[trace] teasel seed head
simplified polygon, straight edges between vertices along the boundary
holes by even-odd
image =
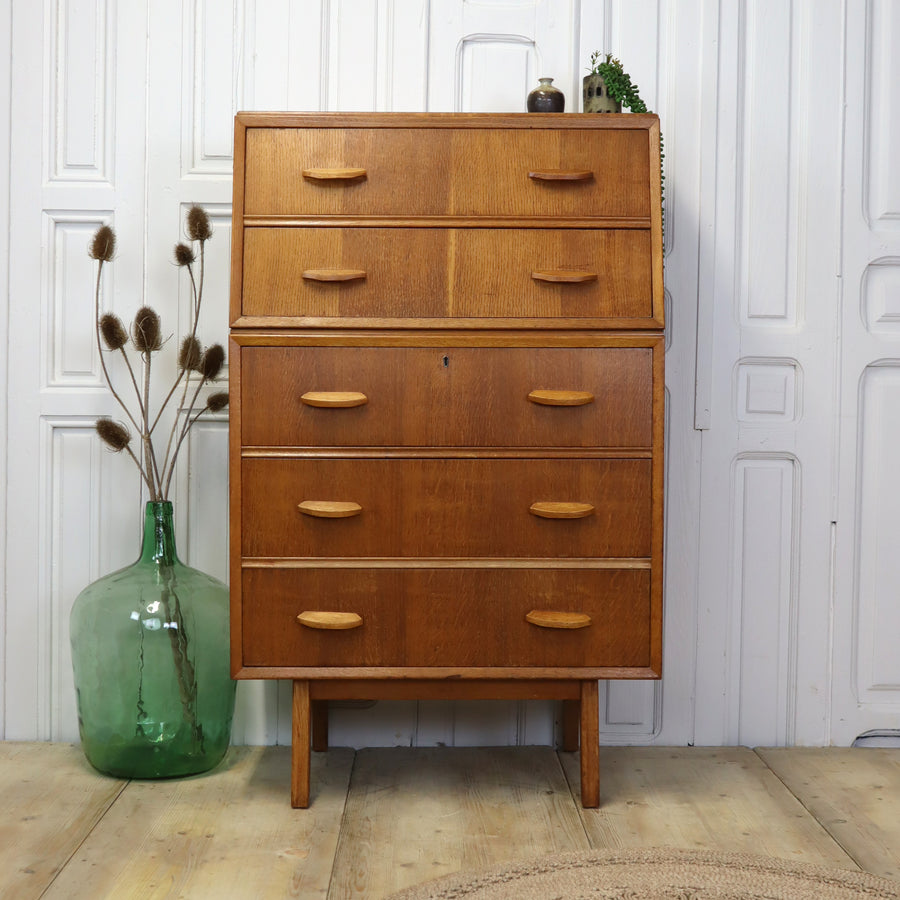
[[[220,372],[225,362],[225,351],[221,344],[214,344],[205,351],[202,361],[200,370],[204,378],[211,381],[216,379]]]
[[[118,350],[125,346],[128,341],[128,333],[123,323],[119,317],[111,313],[106,313],[101,318],[99,324],[101,334],[104,342],[109,350]]]
[[[141,352],[158,351],[162,346],[160,317],[151,307],[143,306],[136,314],[132,327],[132,338],[135,348]]]
[[[228,392],[218,392],[212,394],[209,396],[207,406],[211,412],[218,412],[228,406],[229,400],[229,396]]]
[[[114,256],[116,241],[115,231],[109,225],[103,225],[94,234],[89,250],[90,257],[96,260],[105,261],[110,261]]]
[[[212,230],[208,215],[204,209],[198,205],[194,205],[189,210],[187,216],[187,230],[189,237],[193,240],[202,242],[208,240],[212,235]]]
[[[122,423],[114,421],[107,417],[102,417],[96,420],[95,427],[97,433],[103,442],[115,452],[120,452],[126,448],[130,442],[131,436],[127,428]]]
[[[198,339],[192,335],[188,335],[183,339],[179,353],[178,362],[179,368],[184,371],[199,371],[203,355],[201,345]]]
[[[177,243],[174,248],[174,256],[177,265],[181,267],[191,265],[195,260],[195,255],[191,247],[184,243]]]

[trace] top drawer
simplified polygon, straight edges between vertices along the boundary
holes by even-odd
[[[397,127],[248,127],[245,140],[244,214],[248,215],[337,216],[485,216],[650,217],[650,144],[647,131],[641,128],[558,128],[532,127],[507,128]]]

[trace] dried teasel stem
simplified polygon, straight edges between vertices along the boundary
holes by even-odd
[[[103,225],[94,234],[89,251],[89,255],[102,263],[111,261],[115,253],[116,239],[115,233],[111,226]]]
[[[186,219],[186,230],[190,240],[199,242],[200,271],[199,282],[195,278],[193,267],[196,258],[192,249],[183,244],[175,245],[175,263],[187,269],[191,282],[193,297],[193,320],[190,334],[182,345],[183,354],[189,338],[190,342],[190,362],[194,362],[201,349],[196,337],[203,294],[205,263],[205,242],[213,235],[208,215],[203,208],[195,204],[188,212]],[[172,453],[173,443],[179,434],[177,416],[168,438],[162,473],[168,472],[165,484],[170,483],[175,462],[182,439],[179,435]],[[179,374],[175,384],[160,409],[160,415],[172,396],[180,379],[184,379],[180,408],[184,408],[187,398],[190,384],[189,371],[199,371],[202,358],[194,365],[180,365]],[[203,384],[202,380],[189,406],[185,422],[190,421],[190,411]],[[186,429],[191,428],[190,424],[186,424]]]
[[[95,430],[103,442],[114,452],[120,452],[125,451],[138,467],[145,482],[150,490],[153,489],[140,462],[130,446],[131,436],[126,426],[107,417],[99,417],[95,423]]]
[[[160,319],[157,313],[149,306],[143,306],[138,311],[135,317],[132,328],[132,341],[136,349],[143,354],[148,354],[161,348],[162,344]]]
[[[210,395],[205,406],[193,416],[187,415],[185,424],[182,430],[177,443],[175,447],[173,459],[177,455],[181,445],[193,425],[202,415],[208,411],[213,412],[218,412],[228,406],[229,396],[227,392],[218,392]],[[166,494],[168,491],[174,469],[174,464],[169,470],[168,477],[165,486]]]
[[[204,209],[195,203],[190,209],[187,214],[187,230],[191,240],[200,242],[202,244],[212,236],[212,230],[208,215]]]
[[[95,421],[95,430],[103,442],[115,452],[120,452],[128,448],[131,437],[127,427],[120,423],[115,421],[108,417],[101,417]]]
[[[201,374],[201,378],[197,384],[191,399],[181,428],[177,428],[177,420],[170,435],[163,466],[163,472],[168,472],[166,480],[166,492],[171,479],[175,460],[184,439],[196,420],[209,407],[205,407],[195,416],[191,417],[191,411],[195,406],[200,393],[207,382],[215,380],[224,364],[225,356],[224,348],[218,344],[214,344],[205,351],[196,370]],[[189,382],[185,381],[185,395],[186,397]]]
[[[185,380],[184,394],[182,398],[182,404],[186,395],[188,384],[187,379],[190,371],[197,371],[202,359],[202,348],[195,336],[192,334],[185,337],[179,350],[178,363],[178,374],[173,384],[158,411],[153,423],[150,428],[150,434],[154,431],[163,413],[182,380]]]
[[[225,392],[218,392],[210,395],[208,399],[207,406],[210,412],[217,413],[229,405],[229,395],[227,391]]]
[[[90,255],[99,261],[94,294],[94,310],[95,332],[101,366],[105,379],[113,396],[128,417],[134,427],[140,432],[140,426],[129,408],[113,385],[102,350],[100,313],[99,312],[103,265],[113,257],[116,240],[114,230],[109,226],[103,226],[96,232],[91,246]],[[125,357],[132,380],[137,388],[133,371],[122,346],[120,349]],[[142,476],[146,479],[146,473],[138,463]]]
[[[119,317],[111,313],[106,313],[100,319],[100,331],[107,348],[111,350],[119,350],[127,344],[128,338],[128,333],[124,325]]]
[[[150,306],[140,307],[128,332],[119,318],[110,312],[100,316],[100,292],[103,265],[112,259],[115,251],[115,233],[107,225],[97,230],[89,249],[90,256],[99,262],[95,289],[95,317],[96,335],[104,376],[113,395],[139,436],[140,458],[133,449],[127,429],[108,434],[104,441],[114,449],[126,451],[138,467],[152,501],[167,499],[178,453],[192,425],[207,411],[217,412],[227,407],[227,393],[212,394],[203,409],[192,415],[202,388],[219,375],[225,360],[224,348],[216,344],[203,352],[196,337],[203,294],[205,267],[205,243],[213,233],[207,213],[200,206],[193,206],[187,214],[186,231],[191,241],[199,242],[199,252],[187,243],[176,244],[174,253],[176,265],[187,269],[192,291],[192,320],[189,333],[182,342],[178,357],[178,370],[175,380],[155,415],[150,414],[150,391],[153,354],[161,349],[164,343],[159,316]],[[138,415],[133,414],[113,385],[103,352],[104,344],[106,348],[121,353],[135,392]],[[187,410],[184,419],[176,411],[167,444],[165,457],[160,468],[152,440],[153,433],[182,382],[181,408]],[[140,381],[126,349],[129,341],[142,359],[142,377]],[[200,376],[188,403],[191,371]],[[199,277],[193,271],[199,258]]]
[[[131,362],[125,350],[129,337],[127,330],[119,317],[111,313],[107,313],[100,317],[99,324],[100,332],[108,349],[120,351],[140,405],[141,399],[141,394]],[[137,423],[126,409],[134,427],[138,427]]]

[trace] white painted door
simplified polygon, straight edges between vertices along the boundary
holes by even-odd
[[[828,742],[830,676],[830,661],[836,405],[840,235],[840,178],[842,18],[841,4],[756,0],[745,3],[708,3],[705,28],[718,38],[714,138],[706,136],[701,234],[696,423],[703,430],[699,550],[696,739],[700,743],[784,744]]]
[[[900,34],[900,6],[891,0],[872,0],[848,10],[846,24],[846,125],[843,174],[844,178],[842,284],[840,395],[840,471],[836,551],[833,739],[843,745],[866,731],[892,729],[900,736],[900,598],[900,476],[897,465],[900,442],[900,169],[900,62],[896,50]]]

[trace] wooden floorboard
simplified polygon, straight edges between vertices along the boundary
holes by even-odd
[[[210,774],[179,780],[130,783],[46,893],[46,898],[189,898],[193,900],[232,898],[324,898],[327,894],[353,760],[353,751],[339,749],[313,756],[313,776],[316,785],[315,806],[306,811],[291,810],[289,799],[290,749],[272,748],[232,748],[222,765]]]
[[[222,766],[204,776],[170,781],[124,783],[93,772],[76,746],[0,743],[0,898],[92,898],[217,898],[376,899],[445,874],[567,850],[662,846],[743,851],[870,872],[900,880],[900,750],[605,747],[600,750],[600,809],[583,811],[579,803],[579,756],[546,748],[331,750],[313,755],[312,802],[308,811],[290,808],[290,748],[232,748]]]
[[[663,846],[690,849],[704,848],[735,852],[750,852],[799,861],[850,868],[858,867],[750,748],[701,748],[627,747],[600,749],[600,809],[579,811],[594,848],[622,848]],[[575,754],[560,754],[574,795],[578,797],[578,762]]]
[[[555,752],[548,748],[484,749],[477,748],[429,749],[392,748],[358,751],[329,897],[333,900],[377,899],[408,886],[459,871],[476,869],[507,860],[531,858],[559,851],[589,849],[589,844]]]
[[[868,872],[900,880],[900,750],[880,748],[780,748],[758,750],[760,757],[841,846]]]
[[[80,748],[65,744],[0,743],[0,896],[6,900],[28,900],[40,896],[110,807],[126,785],[123,781],[102,778],[88,765]]]

